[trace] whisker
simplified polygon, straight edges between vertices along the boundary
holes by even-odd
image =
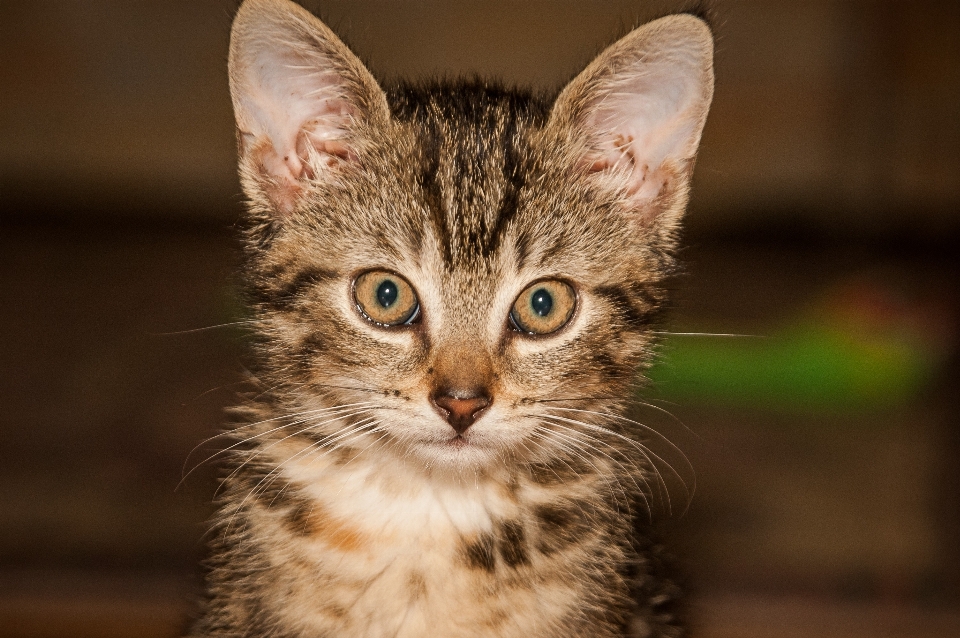
[[[344,468],[355,460],[377,442],[383,439],[388,433],[380,429],[381,435],[372,441],[349,460],[340,467]],[[358,434],[369,434],[377,431],[383,420],[378,420],[365,424],[363,430],[358,432]],[[342,441],[329,450],[328,453],[333,451],[342,447]]]
[[[379,394],[383,394],[383,390],[371,388],[348,386],[344,386],[329,384],[324,384],[310,383],[310,387],[340,389],[347,390],[365,392]]]
[[[597,448],[595,444],[601,444],[611,449],[616,450],[604,442],[589,435],[551,421],[549,422],[552,426],[561,428],[568,432],[587,437],[588,441],[584,441],[576,437],[558,432],[553,432],[555,434],[580,443],[589,445],[593,451],[604,456],[613,463],[629,477],[637,492],[646,500],[644,493],[637,482],[634,473],[629,471],[619,462],[601,449]],[[614,475],[620,489],[629,504],[629,499],[620,484],[619,478]],[[646,479],[641,479],[649,490],[650,486]],[[557,418],[546,414],[546,418],[551,419]],[[658,494],[660,491],[660,487],[658,482]],[[634,469],[639,470],[634,464]]]
[[[245,379],[237,382],[223,384],[209,389],[195,396],[187,402],[195,402],[210,394],[229,388],[236,386],[241,386],[250,382]]]
[[[702,437],[688,426],[679,418],[667,410],[647,401],[637,400],[633,400],[633,404],[650,408],[658,412],[665,414],[682,427],[686,432],[695,437],[700,441],[704,441]]]
[[[366,434],[376,431],[382,421],[376,420],[370,421],[371,416],[365,421],[359,422],[345,429],[334,437],[321,442],[313,443],[282,462],[275,470],[280,470],[283,465],[296,459],[302,455],[309,456],[325,448],[330,447],[317,458],[321,458],[343,447],[345,440],[354,440]],[[260,490],[262,494],[279,476],[279,472]],[[344,467],[361,453],[369,448],[374,442],[370,443],[362,450],[343,466]],[[385,434],[378,437],[377,441],[383,438]],[[269,477],[273,472],[272,470],[265,478]],[[337,443],[330,448],[331,443]],[[257,491],[255,487],[252,493]]]
[[[337,414],[331,419],[317,423],[310,423],[305,427],[298,430],[276,441],[265,447],[259,447],[255,452],[236,467],[226,478],[224,484],[231,479],[246,465],[264,453],[287,440],[304,432],[341,419],[347,418],[361,414],[370,410],[372,408],[362,408],[357,410],[343,414]],[[300,423],[310,422],[308,418],[299,422]],[[220,493],[218,488],[217,493]]]
[[[537,399],[530,401],[533,403],[540,403],[563,402],[593,400],[619,400],[623,397],[605,396],[599,396],[566,397],[563,398],[543,399]]]
[[[670,449],[683,457],[687,469],[695,476],[695,472],[692,465],[684,452],[675,444],[662,434],[650,426],[616,413],[608,413],[582,409],[557,407],[550,407],[546,408],[550,410],[591,414],[607,419],[613,419],[634,425],[641,428],[646,432],[652,435],[658,440],[668,445]],[[637,442],[614,431],[604,428],[600,429],[635,445]],[[682,478],[678,477],[686,485]],[[671,464],[662,461],[668,465]]]
[[[658,331],[651,331],[651,334],[659,335],[674,336],[708,337],[722,337],[745,338],[752,338],[765,339],[769,337],[762,335],[738,334],[734,333],[717,333],[695,332],[680,332]]]
[[[284,466],[290,462],[309,452],[314,448],[318,446],[322,447],[328,445],[330,441],[326,441],[314,443],[304,448],[275,466],[253,487],[241,501],[239,505],[235,508],[225,531],[229,529],[235,516],[242,510],[244,506],[251,497],[262,493],[279,477]],[[356,431],[366,424],[362,421],[346,428],[347,432],[343,434],[338,434],[336,438],[342,438],[348,434]],[[376,417],[367,417],[368,422]],[[310,428],[304,428],[301,432]],[[235,474],[237,470],[235,470],[231,475]],[[250,459],[242,464],[245,465]]]
[[[580,453],[576,447],[568,447],[564,450],[571,453],[584,462],[593,467],[596,472],[599,476],[606,476],[609,474],[604,472],[589,458]],[[560,437],[568,441],[582,445],[584,442],[547,428],[541,426],[540,430],[549,434]],[[619,480],[613,475],[625,498],[627,498],[626,494],[619,485]]]
[[[597,447],[598,445],[607,448],[622,458],[632,466],[634,470],[640,471],[634,460],[630,458],[617,448],[602,440],[589,434],[561,424],[555,421],[559,420],[564,421],[565,419],[551,415],[543,415],[542,418],[550,419],[549,423],[553,427],[560,428],[572,434],[566,436],[577,438],[577,440],[590,446],[593,450],[607,458],[627,474],[630,475],[635,487],[640,490],[632,474],[616,459]],[[645,485],[649,488],[649,483],[644,479],[642,479]],[[586,440],[579,439],[578,437],[585,437]]]
[[[559,419],[572,424],[582,426],[592,430],[611,435],[626,442],[637,449],[648,461],[653,469],[660,477],[660,481],[666,486],[665,481],[654,459],[659,461],[668,468],[672,475],[676,477],[682,485],[687,498],[687,504],[684,513],[688,510],[696,490],[696,475],[688,458],[677,446],[648,426],[619,415],[601,413],[592,411],[563,408],[550,408],[550,409],[594,414],[598,416],[610,418],[619,418],[644,428],[658,437],[683,457],[687,468],[693,476],[693,484],[692,488],[672,464],[667,461],[648,447],[616,431],[597,425],[554,415],[548,415],[554,419]],[[667,496],[669,501],[669,490]]]
[[[203,445],[220,438],[234,436],[239,430],[246,429],[274,421],[301,416],[308,414],[312,416],[322,416],[326,413],[362,406],[374,406],[373,402],[359,402],[356,403],[317,409],[294,413],[239,426],[228,431],[209,437],[195,446],[186,456],[182,469],[182,477],[178,488],[193,471],[220,455],[243,444],[285,428],[305,422],[310,418],[300,420],[278,426],[251,437],[243,439],[224,449],[218,451],[197,464],[186,473],[186,466],[194,452]]]
[[[535,436],[544,441],[548,441],[559,447],[566,452],[570,452],[569,447],[557,442],[545,434],[551,432],[537,423],[535,431],[531,432],[531,436]],[[559,457],[557,460],[564,464],[571,472],[571,473],[579,478],[583,476],[572,466],[563,459]],[[554,473],[562,484],[563,480],[554,469]]]
[[[153,333],[153,332],[146,333],[151,336],[172,336],[189,334],[228,327],[235,326],[239,326],[259,323],[259,320],[239,320],[241,321],[236,321],[197,328],[178,331]]]
[[[289,387],[291,386],[299,388],[303,386],[303,383],[290,384],[289,380],[280,380],[272,386],[263,388],[252,400],[254,402],[264,396],[274,392],[282,387]],[[281,368],[274,373],[278,375],[285,372],[293,368],[293,364],[291,364]]]
[[[538,435],[538,440],[530,441],[538,446],[541,450],[545,449],[543,442],[549,442],[551,445],[559,447],[563,450],[570,452],[568,447],[543,433],[551,434],[553,432],[545,428],[538,422],[535,426],[535,430],[531,434]],[[562,463],[577,477],[581,477],[580,473],[562,458],[558,459]],[[574,501],[586,521],[594,518],[587,512],[583,508],[577,501]],[[551,469],[554,474],[561,483],[565,483],[563,479],[556,471]],[[641,498],[646,502],[646,497],[641,494]],[[551,449],[547,452],[553,456]],[[619,507],[619,501],[616,506]],[[648,502],[647,506],[649,510]]]
[[[376,405],[372,402],[356,402],[358,403],[345,404],[290,413],[254,422],[241,424],[236,427],[229,429],[207,438],[199,443],[192,449],[187,458],[201,446],[218,438],[229,437],[235,435],[238,431],[258,426],[263,424],[297,417],[309,414],[314,415],[325,412],[334,411],[355,406]],[[279,427],[287,427],[291,424],[289,424]]]
[[[602,471],[590,460],[586,457],[580,454],[575,447],[570,446],[555,438],[559,436],[562,437],[562,434],[554,430],[542,427],[542,425],[538,425],[538,429],[542,437],[569,454],[576,456],[589,465],[594,468],[598,475],[612,478],[623,497],[629,513],[629,504],[630,500],[618,478],[615,473],[606,473]],[[575,475],[580,476],[578,472],[567,463],[561,460]],[[619,499],[616,502],[618,509],[620,504]],[[582,444],[582,441],[578,441],[574,440],[574,442]],[[638,486],[638,491],[642,492]],[[570,437],[566,437],[568,441]]]
[[[354,439],[365,434],[375,431],[382,421],[369,421],[365,423],[362,421],[346,428],[333,439],[313,443],[286,460],[274,469],[279,469],[285,464],[296,459],[301,455],[308,456],[328,446],[338,439],[341,441],[322,454],[320,458],[342,447],[343,439]],[[279,473],[267,483],[260,492],[264,491],[279,477]],[[278,496],[286,487],[285,485],[278,494]],[[369,449],[369,444],[364,450]],[[272,471],[267,476],[273,473]]]

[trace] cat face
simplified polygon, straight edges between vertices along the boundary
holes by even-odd
[[[382,91],[359,62],[324,25],[291,2],[262,0],[244,3],[235,23],[231,44],[231,84],[240,135],[241,174],[252,212],[247,280],[257,318],[262,380],[292,413],[319,411],[302,433],[306,440],[357,450],[383,446],[428,468],[479,469],[526,461],[539,462],[574,452],[597,425],[596,413],[617,414],[639,369],[650,359],[651,320],[663,301],[659,283],[670,269],[674,230],[685,204],[690,171],[712,91],[711,40],[704,24],[691,16],[673,16],[638,29],[606,51],[551,103],[520,93],[474,83]]]

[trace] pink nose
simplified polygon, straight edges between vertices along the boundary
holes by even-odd
[[[490,397],[482,394],[466,393],[461,394],[455,391],[432,396],[431,399],[436,409],[451,425],[458,434],[465,432],[476,420],[480,412],[492,403]]]

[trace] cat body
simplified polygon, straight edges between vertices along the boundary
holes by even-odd
[[[670,610],[677,588],[660,574],[660,552],[643,529],[655,488],[656,470],[639,438],[641,426],[622,416],[639,371],[649,364],[654,340],[652,323],[663,302],[661,283],[673,267],[674,234],[686,203],[690,172],[712,92],[712,38],[702,20],[674,15],[640,28],[609,48],[552,101],[478,82],[380,88],[356,57],[320,22],[288,0],[246,0],[234,21],[230,59],[231,86],[239,132],[242,182],[249,201],[245,277],[255,334],[257,392],[239,411],[212,542],[206,608],[190,636],[470,637],[676,636],[681,632]]]

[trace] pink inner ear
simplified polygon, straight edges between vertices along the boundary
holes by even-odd
[[[385,95],[361,63],[326,26],[299,5],[285,0],[259,0],[241,3],[231,33],[230,56],[230,84],[237,124],[242,136],[241,162],[245,175],[254,178],[280,210],[290,212],[311,182],[322,182],[344,164],[357,161],[359,139],[354,137],[359,128],[356,124],[382,121],[389,116]]]
[[[635,205],[641,206],[656,199],[664,189],[671,176],[671,170],[665,165],[661,165],[652,170],[646,162],[638,162],[629,145],[621,148],[599,156],[591,156],[586,170],[590,173],[598,173],[623,171],[627,176],[623,186],[623,191]]]
[[[257,173],[266,179],[261,182],[261,187],[276,207],[279,213],[288,214],[293,211],[302,190],[300,179],[301,175],[295,176],[291,171],[291,165],[288,157],[284,157],[278,154],[268,140],[258,139],[253,135],[248,133],[241,133],[241,155],[248,158],[252,163]]]
[[[622,189],[638,205],[654,200],[661,192],[673,173],[684,166],[694,154],[699,138],[700,119],[695,110],[690,107],[683,92],[668,83],[652,88],[649,78],[643,77],[633,85],[620,86],[616,94],[606,96],[595,103],[594,110],[587,118],[584,128],[592,140],[592,150],[586,158],[587,170],[592,173],[608,172],[622,176]]]
[[[317,178],[322,166],[314,165],[326,163],[326,159],[315,155],[330,155],[347,159],[345,151],[349,125],[355,114],[355,108],[343,97],[339,95],[341,79],[334,72],[307,74],[314,81],[309,83],[301,78],[289,82],[288,93],[274,97],[269,121],[263,123],[263,129],[268,132],[272,145],[288,167],[290,175],[296,178]]]
[[[354,149],[345,137],[347,122],[351,115],[337,115],[325,119],[324,125],[306,125],[297,137],[296,146],[296,156],[301,162],[302,168],[301,177],[308,179],[317,179],[317,172],[335,168],[345,162],[356,162],[358,157]],[[340,122],[332,122],[335,117]]]
[[[657,158],[655,153],[650,153],[648,149],[644,149],[630,133],[610,133],[605,142],[585,158],[587,173],[620,173],[623,177],[623,191],[635,202],[639,204],[651,201],[657,197],[668,180],[670,170],[664,164],[665,157]]]
[[[346,161],[356,161],[356,153],[350,147],[348,138],[350,126],[357,115],[357,107],[345,93],[345,83],[340,74],[331,67],[331,60],[305,42],[299,49],[287,42],[280,45],[256,47],[244,66],[236,65],[244,72],[236,74],[233,87],[238,125],[245,138],[252,138],[252,142],[243,144],[271,184],[272,197],[282,208],[292,207],[303,188],[302,180],[322,180],[325,173]]]
[[[282,213],[291,213],[303,189],[305,180],[318,180],[344,163],[357,161],[358,157],[348,140],[348,129],[354,116],[354,108],[344,99],[334,96],[317,95],[323,90],[336,90],[336,87],[325,86],[306,95],[290,94],[287,104],[265,101],[248,111],[261,117],[253,122],[262,133],[245,132],[242,136],[241,154],[249,153],[270,183],[266,188],[270,197]]]

